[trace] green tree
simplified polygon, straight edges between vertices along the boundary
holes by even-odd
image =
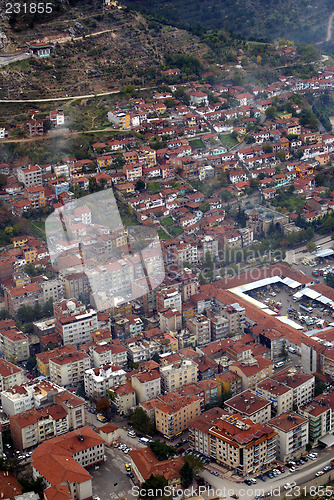
[[[139,431],[147,434],[152,435],[154,434],[155,428],[147,414],[141,407],[137,407],[132,414],[129,415],[129,419],[131,422],[134,428]]]
[[[135,186],[135,190],[139,191],[141,192],[145,190],[146,186],[145,182],[141,179],[138,179]]]
[[[278,109],[274,106],[270,106],[265,110],[265,114],[267,118],[271,119],[275,118],[277,110]]]
[[[321,381],[318,377],[315,377],[315,396],[317,396],[321,394],[327,389],[327,385]]]
[[[308,241],[306,245],[306,247],[309,253],[311,253],[315,251],[316,251],[316,244],[312,241]]]
[[[138,497],[142,499],[153,498],[161,498],[161,493],[168,484],[168,482],[165,477],[160,475],[154,477],[152,473],[150,478],[143,482],[140,487],[140,497]]]
[[[180,471],[181,477],[181,483],[183,488],[188,488],[193,481],[193,470],[191,466],[187,460],[184,464]]]
[[[219,407],[223,408],[224,406],[225,401],[226,401],[232,397],[232,392],[230,391],[222,391],[222,393]]]
[[[36,356],[30,356],[27,361],[26,364],[26,368],[28,372],[30,372],[34,370],[36,368],[37,364]]]
[[[159,461],[167,460],[168,459],[172,457],[176,454],[176,449],[172,446],[167,445],[167,443],[163,441],[161,441],[157,439],[149,443],[149,446],[152,450],[156,456]]]

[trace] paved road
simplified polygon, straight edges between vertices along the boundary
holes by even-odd
[[[295,249],[289,250],[286,252],[286,256],[285,260],[290,264],[297,264],[305,258],[310,258],[315,255],[307,252],[303,254],[303,250],[306,249],[306,244]],[[327,235],[318,239],[313,240],[316,244],[322,246],[322,249],[330,249],[334,247],[334,242],[329,238],[331,237]]]
[[[267,482],[263,482],[257,479],[257,484],[252,486],[248,486],[243,482],[236,482],[220,477],[214,476],[207,471],[200,472],[204,479],[215,489],[223,490],[225,487],[226,498],[229,499],[231,494],[235,493],[239,495],[240,499],[254,499],[257,494],[265,494],[272,491],[273,497],[278,499],[285,494],[284,484],[294,481],[299,485],[311,480],[315,477],[315,473],[320,470],[326,465],[328,465],[333,456],[333,450],[330,448],[319,453],[319,458],[314,461],[310,461],[299,467],[298,471],[292,474],[286,468],[286,472],[273,479],[267,478]],[[296,496],[292,491],[292,499]],[[212,468],[216,468],[213,464]]]
[[[30,58],[31,56],[30,54],[26,54],[25,52],[21,53],[20,53],[12,55],[1,55],[0,58],[0,67],[7,65],[14,62],[24,60]]]

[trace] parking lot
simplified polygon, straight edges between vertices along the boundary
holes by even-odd
[[[278,283],[273,285],[268,285],[252,291],[248,293],[248,295],[263,303],[278,316],[284,316],[298,324],[301,328],[301,331],[306,331],[318,328],[320,329],[334,324],[333,311],[328,307],[314,300],[309,299],[305,296],[294,302],[293,295],[297,292],[284,284]]]

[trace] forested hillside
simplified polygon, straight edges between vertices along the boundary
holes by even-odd
[[[334,9],[334,0],[200,0],[124,0],[128,7],[137,9],[153,16],[159,17],[170,23],[183,27],[187,26],[197,30],[203,28],[211,30],[225,28],[233,32],[241,34],[247,38],[252,37],[270,39],[281,37],[309,43],[315,43],[325,40],[329,15]]]

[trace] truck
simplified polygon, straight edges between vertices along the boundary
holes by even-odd
[[[300,309],[309,313],[312,313],[313,312],[313,308],[308,306],[306,306],[302,304],[298,307],[300,307]]]

